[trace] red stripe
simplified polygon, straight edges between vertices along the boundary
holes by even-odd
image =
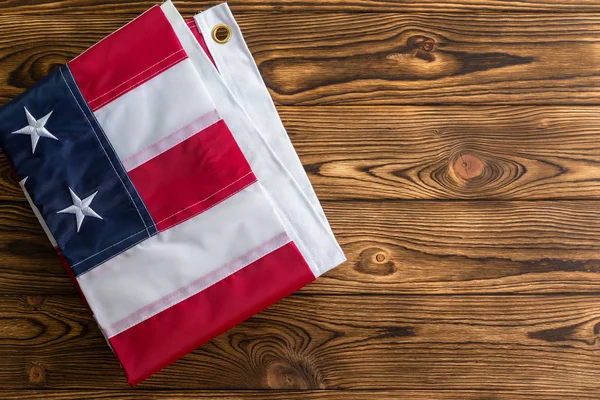
[[[188,20],[187,19],[186,23],[189,28],[200,45],[215,67],[216,67],[216,64],[214,60],[212,55],[209,50],[206,42],[202,34],[199,30],[193,18]]]
[[[69,67],[84,97],[94,112],[106,104],[145,82],[154,76],[174,65],[187,57],[172,27],[160,7],[155,6],[128,24],[104,39],[70,62]]]
[[[159,230],[165,230],[194,216],[215,205],[257,180],[249,165],[224,121],[221,120],[155,157],[129,172],[131,179],[145,203]]]
[[[285,245],[199,293],[113,337],[109,341],[124,369],[129,383],[133,386],[209,340],[233,327],[277,301],[299,289],[316,279],[294,243],[291,242]]]

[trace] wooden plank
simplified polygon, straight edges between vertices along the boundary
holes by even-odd
[[[449,3],[432,0],[401,0],[395,1],[375,0],[238,0],[227,1],[234,12],[249,11],[301,11],[324,12],[374,12],[378,11],[399,12],[468,12],[477,11],[516,12],[589,12],[600,11],[600,4],[594,0],[579,0],[566,2],[558,0],[530,0],[526,1],[516,0],[456,0]],[[5,0],[0,5],[1,13],[30,14],[52,13],[69,14],[84,14],[88,13],[99,14],[140,13],[158,2],[154,1],[94,0],[79,1],[75,0],[34,0],[25,2],[17,0]],[[175,0],[175,6],[183,13],[196,13],[220,2],[218,1],[203,0],[189,1]]]
[[[354,15],[342,14],[312,15],[295,13],[293,19],[284,14],[264,16],[260,14],[242,15],[240,21],[264,78],[278,104],[416,104],[449,103],[558,104],[563,103],[598,104],[599,96],[596,63],[593,56],[597,45],[599,19],[597,14],[582,15],[494,14],[382,14]],[[277,37],[277,45],[273,44],[273,37]]]
[[[440,107],[409,106],[359,107],[348,106],[300,107],[280,106],[283,121],[321,200],[365,200],[474,199],[538,200],[551,199],[600,199],[600,107],[569,106],[565,107],[465,106]],[[26,201],[4,157],[0,157],[0,200]]]
[[[600,206],[594,201],[528,202],[325,202],[325,211],[348,259],[346,263],[331,271],[299,293],[359,294],[372,293],[424,294],[535,293],[598,292],[600,287]],[[37,222],[25,205],[0,205],[0,293],[75,294],[74,289]]]
[[[12,169],[8,160],[2,149],[0,147],[0,201],[19,202],[25,202],[27,201],[19,185],[18,180]]]
[[[596,378],[600,370],[600,359],[597,346],[600,309],[599,296],[558,296],[305,296],[288,298],[202,347],[146,381],[138,388],[253,389],[440,389],[553,390],[567,395],[572,389],[598,391],[600,384]],[[3,390],[29,388],[93,389],[125,388],[126,384],[117,362],[81,301],[74,297],[53,297],[45,298],[0,296],[0,380]]]
[[[389,202],[327,203],[326,211],[349,260],[343,267],[334,270],[320,281],[320,289],[380,293],[389,291],[407,293],[559,292],[584,291],[597,292],[599,273],[598,252],[600,225],[597,202]]]
[[[150,400],[202,400],[206,399],[229,400],[338,400],[342,398],[348,400],[362,400],[366,399],[385,400],[411,399],[416,400],[448,400],[452,399],[471,400],[491,399],[500,400],[513,400],[517,398],[523,400],[541,399],[548,400],[570,400],[574,398],[581,399],[597,399],[597,393],[571,388],[569,393],[559,392],[551,389],[538,391],[534,390],[434,390],[359,390],[353,391],[331,390],[305,390],[283,391],[269,390],[235,391],[224,390],[214,391],[184,390],[186,391],[166,390],[155,391],[151,390],[89,390],[85,391],[75,390],[24,390],[0,391],[0,398],[8,400],[71,400],[75,399],[96,400],[131,400],[135,399]]]
[[[411,104],[484,103],[519,104],[600,104],[600,79],[597,75],[600,15],[596,13],[579,14],[485,13],[474,14],[428,13],[419,14],[357,13],[336,14],[254,12],[238,13],[237,17],[262,74],[278,104]],[[126,22],[130,17],[105,15],[79,16],[40,16],[2,15],[0,21],[0,101],[7,101],[60,64],[67,61]]]
[[[386,199],[414,200],[425,199],[505,199],[509,200],[578,199],[598,199],[600,195],[600,109],[596,107],[541,107],[487,106],[477,107],[455,106],[449,107],[395,106],[373,107],[330,107],[305,108],[297,107],[279,107],[282,119],[320,198],[325,200]]]

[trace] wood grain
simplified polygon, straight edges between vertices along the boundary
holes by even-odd
[[[416,400],[480,400],[484,399],[507,400],[513,400],[517,398],[523,400],[529,400],[542,398],[546,400],[572,400],[576,395],[576,399],[597,399],[596,393],[584,390],[573,389],[570,393],[558,392],[552,389],[544,390],[499,390],[495,389],[485,390],[380,390],[375,391],[365,390],[346,391],[338,390],[300,390],[292,391],[262,390],[231,391],[227,390],[209,391],[196,390],[192,391],[162,390],[158,391],[148,390],[89,390],[85,391],[75,390],[64,391],[56,390],[26,390],[0,391],[0,398],[10,400],[127,400],[131,399],[154,400],[203,400],[207,399],[228,400],[356,400],[372,399],[385,400],[411,399]]]
[[[437,0],[299,0],[231,0],[227,2],[234,12],[249,11],[273,11],[350,12],[366,13],[371,12],[452,12],[459,13],[476,11],[515,12],[595,12],[600,11],[600,4],[594,0],[578,0],[574,1],[548,0],[455,0],[451,2],[441,2]],[[147,0],[139,1],[110,0],[106,1],[100,0],[30,0],[25,2],[17,0],[5,0],[0,3],[0,10],[4,14],[8,13],[21,14],[106,14],[110,15],[123,14],[139,14],[158,2]],[[173,2],[181,13],[196,13],[221,2],[217,0],[209,1],[205,0],[183,1],[177,0]]]
[[[597,344],[600,324],[600,304],[598,296],[559,296],[390,296],[305,296],[288,298],[217,338],[141,384],[139,388],[258,389],[430,389],[496,389],[543,390],[556,389],[559,383],[563,394],[571,389],[598,391],[600,384],[596,378],[600,370]],[[88,389],[126,388],[126,384],[117,362],[81,301],[74,297],[6,297],[0,297],[0,383],[3,389],[41,388]]]
[[[327,203],[325,208],[333,228],[345,251],[349,261],[320,280],[318,290],[365,292],[439,293],[546,292],[598,291],[598,228],[600,224],[597,202],[472,202],[445,202]]]
[[[320,198],[329,200],[442,199],[504,199],[508,200],[581,199],[600,199],[600,149],[598,142],[600,135],[600,107],[491,107],[487,106],[469,107],[462,106],[434,107],[387,106],[381,107],[329,107],[304,108],[280,107],[282,119]]]
[[[282,13],[278,18],[268,17],[269,30],[264,28],[268,21],[260,15],[242,16],[240,21],[264,78],[279,104],[413,104],[451,103],[558,104],[563,103],[598,104],[597,61],[598,15],[579,15],[549,16],[534,14],[395,14],[375,14],[363,15],[333,14],[312,16],[296,13],[292,19]],[[285,32],[274,46],[272,38],[275,32]]]
[[[0,149],[0,201],[17,202],[25,202],[27,201],[19,185],[18,180],[7,158],[2,149]]]
[[[600,262],[598,250],[600,246],[600,206],[594,201],[528,202],[426,202],[325,202],[325,211],[348,259],[346,263],[323,276],[300,292],[304,294],[383,294],[445,294],[598,292],[600,285]],[[37,222],[25,204],[0,206],[0,293],[75,294],[74,289]]]
[[[444,104],[453,103],[486,104],[600,104],[600,79],[597,75],[600,14],[560,14],[502,13],[460,14],[336,13],[319,14],[303,12],[285,13],[255,12],[238,13],[237,17],[266,82],[277,103],[290,105],[389,104]],[[123,16],[98,15],[88,16],[51,15],[37,16],[5,15],[0,18],[0,102],[9,100],[62,63],[66,62],[132,18]]]

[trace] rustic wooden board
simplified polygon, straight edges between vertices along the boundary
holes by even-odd
[[[284,389],[512,389],[527,390],[534,388],[570,393],[571,389],[597,391],[600,385],[596,377],[600,372],[600,359],[597,345],[600,322],[600,297],[592,296],[317,296],[290,297],[202,347],[141,384],[140,388],[257,389],[263,388]],[[126,384],[116,361],[81,301],[75,297],[23,297],[0,296],[0,383],[3,389],[44,388],[125,388]]]
[[[234,12],[249,11],[284,11],[339,12],[343,11],[354,12],[448,12],[493,11],[512,12],[516,11],[555,12],[594,12],[600,11],[600,4],[594,0],[578,0],[574,1],[548,0],[455,0],[451,2],[441,2],[436,0],[269,0],[231,0],[227,2]],[[65,14],[80,13],[107,14],[111,15],[129,13],[138,14],[157,3],[156,1],[144,0],[135,1],[113,0],[104,1],[100,0],[32,0],[25,2],[17,0],[5,0],[0,5],[1,13],[28,14],[43,14],[54,13]],[[222,2],[218,0],[206,0],[186,1],[176,0],[174,3],[181,13],[195,13]]]
[[[480,199],[533,200],[556,199],[600,199],[600,147],[598,141],[600,134],[600,107],[559,107],[469,106],[427,107],[418,106],[338,107],[329,106],[312,108],[280,107],[282,119],[320,198],[325,200],[448,199]]]
[[[600,288],[600,208],[596,201],[526,202],[392,202],[325,202],[325,211],[348,259],[346,263],[323,276],[300,292],[304,294],[346,294],[377,293],[419,294],[444,293],[449,294],[598,292]],[[0,294],[75,294],[73,287],[27,204],[0,204]]]
[[[235,391],[223,390],[213,391],[141,390],[116,390],[89,390],[85,391],[75,390],[64,391],[50,390],[26,390],[0,391],[0,398],[8,400],[122,400],[130,399],[155,400],[204,400],[208,399],[225,400],[336,400],[340,399],[351,400],[363,400],[367,399],[384,400],[410,399],[415,400],[448,400],[452,399],[469,400],[493,399],[498,400],[513,400],[517,398],[523,400],[529,400],[542,398],[546,400],[572,400],[576,395],[576,399],[597,399],[597,395],[593,392],[575,389],[569,393],[559,392],[551,389],[545,390],[429,390],[385,390],[371,391],[367,390],[347,391],[335,390],[319,391],[315,390],[281,391],[271,390]]]
[[[600,43],[600,14],[570,14],[496,13],[467,14],[333,13],[319,14],[304,12],[285,13],[253,12],[236,15],[265,80],[277,104],[444,104],[452,103],[541,104],[600,104],[600,79],[597,72]],[[90,16],[49,15],[37,16],[3,15],[0,19],[0,76],[0,101],[7,101],[60,64],[67,61],[129,20],[131,16],[94,15]]]

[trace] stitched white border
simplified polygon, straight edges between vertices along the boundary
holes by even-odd
[[[161,6],[176,33],[189,58],[196,68],[208,91],[215,100],[215,105],[221,116],[226,122],[240,147],[246,156],[257,178],[266,188],[269,198],[282,222],[316,276],[338,265],[345,260],[343,253],[328,227],[314,210],[310,201],[289,173],[285,166],[269,146],[253,122],[248,116],[201,47],[187,24],[175,8],[171,1],[165,1]],[[211,23],[207,30],[202,25],[202,20],[211,14],[223,13],[229,10],[222,4],[194,17],[196,24],[201,27],[201,31],[210,33],[215,24]],[[231,41],[222,47],[224,52],[230,50]],[[230,27],[235,30],[233,23]]]

